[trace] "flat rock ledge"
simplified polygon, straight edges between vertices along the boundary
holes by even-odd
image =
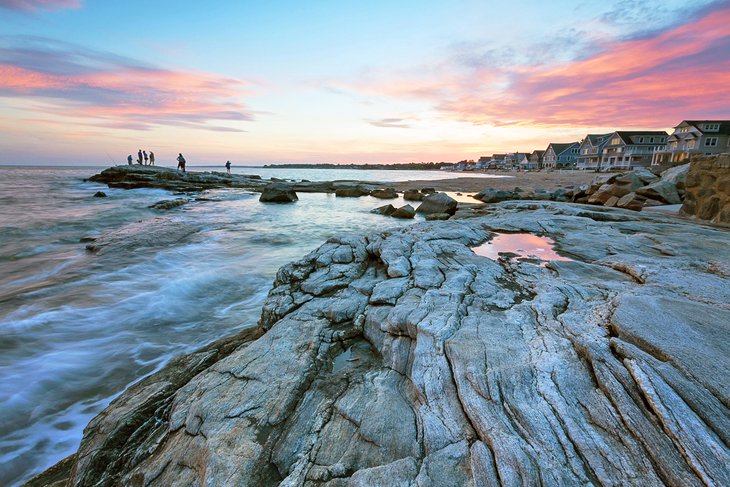
[[[106,184],[110,187],[126,189],[143,188],[156,188],[184,192],[196,192],[209,189],[228,188],[240,188],[261,192],[269,184],[284,181],[278,178],[264,179],[257,175],[230,174],[215,171],[197,172],[190,171],[186,172],[170,168],[153,166],[127,165],[120,165],[108,168],[88,179],[91,181]],[[353,188],[359,188],[368,193],[380,187],[381,183],[344,180],[338,181],[314,181],[286,182],[295,192],[319,192],[324,193]]]
[[[77,454],[31,481],[29,485],[236,485],[329,486],[596,485],[677,486],[730,485],[730,341],[730,255],[730,232],[668,216],[548,202],[507,202],[492,206],[489,216],[419,224],[378,234],[333,238],[299,261],[280,268],[257,326],[171,362],[167,367],[132,386],[89,424]],[[493,260],[476,255],[470,247],[489,241],[496,232],[529,232],[552,237],[558,251],[573,261]]]

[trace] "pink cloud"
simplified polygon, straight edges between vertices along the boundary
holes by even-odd
[[[193,126],[215,130],[243,131],[235,128],[210,126],[209,122],[231,121],[236,122],[254,120],[254,115],[241,100],[250,87],[246,82],[205,73],[189,71],[176,71],[142,65],[135,61],[63,44],[49,43],[41,45],[25,46],[21,49],[0,48],[0,96],[42,99],[44,108],[37,110],[62,116],[95,120],[101,126],[114,126],[139,129],[146,129],[156,125]]]
[[[0,8],[23,11],[50,10],[54,10],[74,8],[80,8],[80,0],[0,0]]]
[[[729,116],[730,105],[730,2],[722,1],[697,19],[642,38],[609,41],[594,47],[594,53],[582,59],[551,65],[504,65],[476,66],[466,72],[454,63],[446,63],[419,79],[378,80],[357,86],[356,90],[388,97],[410,97],[431,103],[444,117],[478,124],[515,125],[633,126],[666,127],[684,118]]]

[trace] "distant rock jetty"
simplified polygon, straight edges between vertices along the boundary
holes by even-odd
[[[88,424],[78,452],[27,485],[243,485],[327,486],[412,485],[452,486],[475,485],[595,485],[676,486],[730,485],[730,386],[730,308],[730,232],[677,217],[580,204],[514,201],[485,206],[488,216],[417,224],[385,232],[331,238],[315,252],[279,269],[257,325],[171,361],[165,368],[134,384]],[[543,262],[505,254],[493,261],[472,251],[500,233],[533,233],[553,239],[557,251],[571,260]]]

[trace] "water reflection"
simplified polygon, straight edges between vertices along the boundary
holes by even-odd
[[[572,259],[559,255],[554,249],[555,242],[548,237],[539,236],[528,233],[517,233],[513,234],[498,234],[490,241],[477,247],[473,247],[473,251],[478,255],[490,258],[495,260],[502,256],[523,258],[526,259],[536,259],[542,261],[571,261]]]

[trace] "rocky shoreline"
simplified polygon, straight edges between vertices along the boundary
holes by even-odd
[[[333,238],[299,261],[280,268],[256,326],[172,361],[167,367],[130,387],[87,426],[79,451],[27,485],[307,485],[318,486],[403,485],[730,485],[730,392],[725,378],[730,374],[730,256],[730,232],[670,216],[577,204],[517,201],[482,206],[478,211],[458,210],[454,221],[420,223],[398,230]],[[471,250],[500,234],[518,232],[551,237],[560,253],[571,260],[546,262],[504,254],[498,261],[478,256]]]

